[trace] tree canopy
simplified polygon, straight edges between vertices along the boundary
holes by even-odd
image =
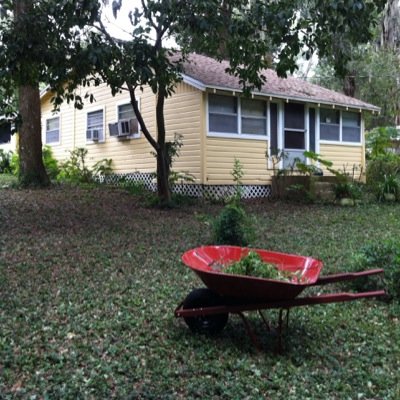
[[[327,57],[320,59],[316,74],[315,82],[322,85],[369,102],[381,107],[381,115],[368,116],[366,123],[367,128],[372,128],[376,126],[395,125],[400,125],[400,84],[399,80],[400,74],[400,7],[394,0],[388,0],[383,11],[378,17],[379,23],[373,31],[373,35],[368,44],[356,44],[349,42],[345,45],[350,49],[351,57],[342,64],[346,74],[338,77],[331,59]]]

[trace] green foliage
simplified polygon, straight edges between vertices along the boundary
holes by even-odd
[[[344,67],[348,70],[347,74],[353,78],[356,90],[355,97],[377,106],[381,108],[381,114],[367,114],[365,119],[367,130],[377,126],[395,125],[395,119],[398,112],[398,106],[400,99],[400,87],[398,84],[397,79],[400,74],[400,64],[398,56],[395,51],[385,48],[377,48],[376,44],[372,43],[366,46],[352,46],[348,43],[349,49],[351,48],[352,57]],[[339,91],[343,91],[345,80],[336,77],[331,63],[321,57],[316,74],[319,77],[313,81],[318,84]],[[379,40],[380,31],[376,33],[377,40]]]
[[[254,251],[250,251],[246,256],[235,262],[226,266],[223,270],[224,273],[252,276],[266,279],[270,279],[286,281],[291,281],[292,279],[296,279],[296,274],[292,272],[279,270],[276,264],[270,263],[263,261],[259,254]]]
[[[54,102],[59,105],[63,96],[69,101],[75,100],[77,106],[82,107],[83,99],[78,95],[74,94],[73,89],[83,80],[90,79],[89,74],[92,70],[94,58],[94,49],[83,43],[88,39],[87,32],[83,28],[94,23],[99,17],[100,4],[97,0],[60,2],[52,0],[37,2],[18,0],[19,6],[14,8],[16,2],[7,1],[1,2],[5,17],[0,20],[0,41],[2,45],[0,49],[0,63],[3,67],[0,72],[0,79],[2,83],[3,99],[7,102],[14,97],[15,89],[21,85],[30,85],[39,86],[39,82],[50,85],[56,92]]]
[[[104,177],[112,174],[113,171],[112,166],[112,159],[102,159],[94,164],[91,171],[93,176],[102,176]]]
[[[242,191],[242,179],[244,175],[242,163],[235,157],[233,168],[231,174],[235,183],[235,191],[234,195],[227,198],[228,203],[222,210],[218,217],[212,222],[213,232],[213,239],[214,243],[222,244],[239,245],[245,246],[252,242],[254,235],[253,221],[251,217],[247,215],[245,210],[241,203]]]
[[[47,173],[50,179],[54,180],[55,179],[56,179],[59,173],[58,161],[54,158],[51,147],[49,146],[44,146],[42,152],[43,162]]]
[[[213,233],[213,243],[218,244],[226,244],[231,245],[246,246],[250,244],[254,238],[254,230],[251,218],[246,213],[243,207],[239,203],[233,202],[226,205],[212,223]]]
[[[8,174],[12,172],[12,170],[11,161],[13,152],[9,151],[7,152],[2,149],[0,149],[0,174]]]
[[[106,176],[112,173],[112,166],[111,168],[112,160],[110,159],[104,159],[99,161],[91,168],[88,167],[86,163],[86,158],[89,151],[85,148],[76,148],[70,152],[70,158],[61,164],[59,173],[57,178],[58,180],[73,183],[93,183],[96,181],[96,177]]]
[[[377,198],[381,198],[381,196],[384,192],[388,186],[384,181],[392,181],[399,178],[400,170],[400,157],[397,155],[389,153],[389,154],[383,156],[379,156],[373,159],[368,161],[367,168],[367,184],[370,189],[374,192]]]
[[[44,166],[48,175],[51,180],[56,180],[59,173],[59,169],[58,162],[54,157],[50,146],[44,146],[42,150],[42,155]],[[12,153],[10,163],[11,171],[15,176],[19,176],[20,166],[20,162],[19,157],[17,153]]]
[[[11,156],[11,160],[10,163],[11,169],[13,174],[18,177],[19,175],[19,167],[20,169],[19,162],[19,157],[17,153],[13,153]]]
[[[126,191],[107,187],[92,188],[62,186],[44,191],[0,189],[0,222],[8,230],[1,236],[0,323],[0,397],[7,399],[192,399],[285,399],[289,400],[378,399],[399,399],[400,309],[395,303],[387,304],[370,299],[354,302],[291,308],[289,326],[284,337],[284,355],[276,355],[274,351],[277,341],[275,331],[269,332],[256,312],[245,313],[260,343],[261,351],[256,350],[240,318],[231,315],[227,325],[217,338],[191,334],[182,320],[174,318],[174,310],[193,288],[203,286],[197,276],[180,262],[181,253],[210,241],[209,225],[197,216],[217,213],[222,207],[199,203],[189,212],[175,209],[168,212],[146,208],[141,199],[127,195]],[[351,209],[323,205],[305,205],[252,201],[246,208],[257,218],[255,247],[313,256],[324,261],[323,275],[348,270],[350,257],[368,242],[378,242],[390,237],[400,237],[400,203],[389,207],[373,204]],[[336,285],[309,288],[302,295],[307,296],[320,292],[339,292],[343,289]],[[280,314],[271,309],[266,314],[271,325],[275,325]]]
[[[378,184],[377,189],[377,196],[378,200],[382,201],[390,199],[395,200],[399,198],[400,192],[400,179],[398,175],[392,174],[384,175],[383,180]]]
[[[390,158],[392,154],[390,150],[392,146],[392,141],[398,137],[399,133],[394,127],[376,127],[370,131],[366,132],[366,153],[367,159],[371,159],[373,160],[384,157],[386,156]]]
[[[360,249],[353,257],[350,264],[351,271],[362,271],[368,269],[380,268],[384,269],[384,275],[373,278],[358,279],[352,282],[351,286],[358,290],[377,290],[383,287],[387,292],[387,299],[400,301],[400,242],[396,240],[387,240],[385,241],[378,241],[374,243],[367,244]]]

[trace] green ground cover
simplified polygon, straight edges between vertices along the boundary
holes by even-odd
[[[176,306],[193,288],[203,286],[194,274],[182,265],[179,257],[187,249],[210,242],[212,236],[207,216],[218,214],[221,205],[194,205],[167,211],[145,208],[141,199],[121,190],[101,188],[65,188],[61,186],[45,190],[0,189],[0,399],[341,399],[400,399],[400,344],[399,307],[372,300],[300,308],[292,311],[283,355],[273,353],[277,338],[267,333],[256,315],[249,317],[262,342],[263,352],[256,352],[239,319],[232,316],[221,334],[212,338],[192,334],[182,320],[175,319],[173,313]],[[400,236],[400,205],[371,204],[352,208],[316,205],[304,206],[263,201],[246,205],[246,210],[257,218],[255,247],[313,256],[324,260],[326,274],[346,270],[352,255],[364,244]]]

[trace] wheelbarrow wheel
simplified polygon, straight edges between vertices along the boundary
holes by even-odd
[[[222,314],[208,315],[202,315],[190,317],[183,317],[186,323],[192,332],[206,334],[218,334],[225,326],[228,319],[228,313],[220,313]],[[185,299],[182,305],[183,309],[190,309],[195,308],[219,306],[225,304],[219,295],[207,288],[201,288],[199,289],[194,289]]]

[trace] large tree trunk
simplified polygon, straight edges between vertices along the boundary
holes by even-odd
[[[38,186],[47,186],[50,182],[43,163],[42,154],[41,125],[40,93],[39,88],[31,85],[19,86],[19,112],[21,119],[21,124],[19,128],[19,141],[20,183],[25,186],[33,185]]]
[[[19,137],[19,151],[20,173],[19,177],[21,185],[28,186],[32,185],[39,186],[47,186],[50,182],[43,163],[42,154],[41,127],[41,112],[39,82],[34,82],[29,71],[32,66],[27,63],[22,66],[21,76],[26,76],[20,83],[18,88],[19,94],[19,112],[20,116]],[[14,4],[14,16],[17,29],[25,30],[24,20],[33,8],[33,0],[16,0]],[[36,61],[32,60],[33,64]]]

